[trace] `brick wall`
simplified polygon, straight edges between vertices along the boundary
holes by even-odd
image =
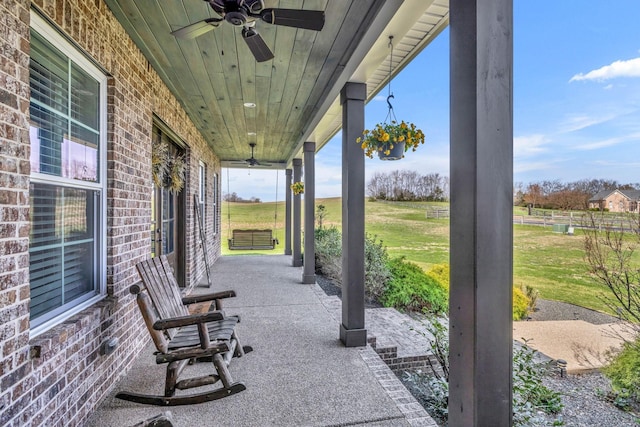
[[[35,338],[29,337],[29,148],[28,122],[29,100],[29,42],[30,2],[26,0],[8,0],[0,3],[0,426],[80,426],[93,409],[107,393],[117,377],[125,373],[134,358],[149,341],[128,287],[139,280],[134,265],[149,256],[152,179],[150,167],[153,114],[157,116],[188,144],[187,154],[189,171],[185,188],[187,205],[186,232],[186,270],[189,284],[193,284],[205,273],[193,213],[193,195],[198,186],[198,160],[207,163],[209,200],[212,200],[212,175],[220,169],[219,163],[180,106],[101,0],[36,0],[32,3],[109,73],[108,89],[107,206],[107,298]],[[213,263],[220,253],[219,236],[212,237],[213,217],[207,214],[208,256]],[[104,357],[99,351],[102,341],[115,337],[119,338],[119,345],[114,353]]]
[[[405,371],[413,372],[418,370],[427,371],[431,370],[430,366],[439,366],[437,359],[432,353],[428,354],[413,356],[406,356],[398,357],[397,350],[397,346],[385,347],[378,347],[376,341],[375,337],[369,337],[368,343],[380,358],[396,375],[400,375]]]
[[[0,3],[0,108],[0,425],[10,425],[7,421],[14,419],[31,404],[30,389],[35,385],[29,357],[29,293],[28,248],[29,226],[29,175],[30,171],[28,125],[29,93],[29,40],[28,24],[29,20],[28,1]]]
[[[614,191],[606,200],[605,198],[604,207],[609,209],[610,212],[625,212],[629,211],[630,207],[629,199],[618,191]]]

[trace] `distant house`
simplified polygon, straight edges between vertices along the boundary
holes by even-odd
[[[590,209],[607,209],[611,212],[640,212],[640,190],[625,190],[617,189],[615,190],[604,190],[598,193],[591,198],[588,203]]]

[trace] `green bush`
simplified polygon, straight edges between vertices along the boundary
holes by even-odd
[[[319,228],[315,230],[316,272],[328,278],[338,286],[342,286],[342,239],[340,231],[334,227],[328,228]],[[365,295],[370,300],[379,300],[384,291],[391,276],[388,267],[388,255],[382,241],[378,241],[375,236],[365,235]]]
[[[513,380],[513,426],[547,425],[541,413],[550,415],[559,413],[564,406],[560,394],[544,385],[543,380],[549,369],[547,362],[536,360],[536,350],[529,348],[526,342],[523,346],[514,343],[512,376]],[[431,317],[422,322],[431,337],[430,342],[431,352],[435,357],[435,362],[429,361],[431,372],[405,372],[402,378],[431,416],[438,420],[441,424],[446,425],[448,417],[449,377],[449,337],[447,325],[449,323],[447,318],[440,319],[435,317]],[[562,419],[555,420],[553,425],[562,425]]]
[[[393,307],[410,311],[425,312],[430,312],[436,314],[445,313],[448,308],[448,294],[436,279],[428,275],[416,264],[406,261],[404,257],[392,259],[389,263],[389,268],[392,277],[388,284],[386,291],[382,296],[381,301],[386,307]]]
[[[342,242],[340,230],[335,227],[317,228],[315,231],[315,257],[316,273],[325,276],[338,285],[341,285],[341,280],[342,262],[341,258],[342,250]]]
[[[514,287],[513,290],[513,320],[521,320],[526,318],[529,312],[530,305],[530,301],[528,297],[524,293],[520,288]]]
[[[513,294],[513,320],[521,320],[527,317],[528,313],[535,307],[535,298],[537,298],[537,291],[529,286],[524,289],[514,287]],[[450,279],[450,269],[449,264],[437,264],[432,266],[427,270],[426,274],[436,280],[448,294],[449,291]]]
[[[392,275],[388,266],[389,262],[389,257],[385,247],[382,241],[377,241],[377,236],[371,236],[367,234],[365,237],[365,292],[368,298],[379,302],[387,287]]]
[[[450,277],[450,269],[449,264],[435,264],[428,269],[426,273],[430,276],[437,280],[440,285],[448,292],[449,291]]]
[[[626,342],[620,352],[615,356],[610,364],[603,369],[604,374],[611,380],[613,391],[615,395],[615,403],[625,409],[629,407],[628,400],[634,400],[636,404],[640,403],[640,337],[633,342]]]

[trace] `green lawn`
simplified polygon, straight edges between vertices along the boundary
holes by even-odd
[[[599,296],[604,290],[589,277],[583,258],[583,238],[580,229],[572,236],[553,233],[549,227],[514,225],[514,285],[530,285],[539,290],[542,298],[572,303],[604,312],[610,312]],[[424,207],[434,203],[413,203],[412,205],[366,201],[366,232],[383,241],[391,256],[403,255],[425,269],[434,264],[449,262],[449,219],[426,219]],[[242,203],[223,203],[222,209],[223,223],[223,254],[282,254],[284,249],[283,239],[284,203],[280,202],[278,206],[276,233],[281,243],[275,251],[229,251],[226,246],[228,209],[231,208],[231,228],[274,228],[275,203],[246,204]],[[316,205],[325,205],[327,214],[324,222],[326,226],[334,225],[339,227],[341,223],[341,198],[317,199]]]

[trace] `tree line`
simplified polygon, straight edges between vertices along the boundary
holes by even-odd
[[[422,175],[414,171],[402,170],[397,170],[388,173],[382,172],[375,172],[367,184],[367,195],[372,198],[383,200],[402,201],[447,201],[449,196],[449,178],[436,173]]]
[[[514,204],[520,206],[530,206],[534,208],[543,208],[565,210],[586,210],[589,208],[588,201],[595,195],[601,191],[607,190],[612,191],[616,189],[627,190],[634,190],[640,188],[640,184],[636,183],[632,183],[622,184],[615,180],[597,179],[584,179],[573,182],[565,183],[558,180],[545,180],[527,184],[517,183],[514,186]]]
[[[226,202],[247,203],[261,203],[261,199],[257,197],[252,197],[248,199],[245,199],[239,196],[236,192],[228,193],[224,192],[226,193],[223,193],[223,200]]]

